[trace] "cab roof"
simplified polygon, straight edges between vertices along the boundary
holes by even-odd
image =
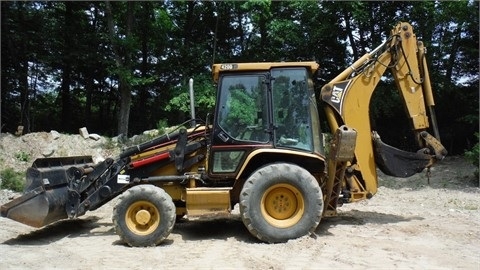
[[[214,82],[217,83],[219,78],[220,73],[226,72],[230,72],[235,73],[233,72],[254,71],[262,71],[269,70],[275,67],[305,67],[311,70],[312,73],[316,72],[319,67],[318,63],[311,61],[306,62],[264,62],[242,63],[224,63],[214,64],[212,69]]]

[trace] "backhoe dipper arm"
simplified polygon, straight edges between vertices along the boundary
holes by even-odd
[[[425,48],[422,43],[417,41],[411,25],[407,23],[399,23],[392,31],[390,36],[386,41],[371,52],[363,56],[321,89],[321,99],[326,103],[325,110],[331,130],[336,130],[340,126],[344,124],[358,132],[354,161],[350,168],[351,174],[355,181],[349,178],[350,188],[356,192],[362,193],[358,196],[363,198],[365,194],[375,194],[377,187],[376,162],[379,168],[387,174],[399,177],[407,177],[421,171],[425,168],[432,166],[435,161],[443,158],[446,154],[445,148],[440,144],[436,120],[433,111],[434,101],[425,56]],[[392,72],[399,92],[403,99],[406,111],[411,121],[418,145],[422,149],[415,153],[410,153],[394,148],[383,143],[377,133],[371,130],[369,107],[372,95],[383,75],[388,68]],[[434,127],[435,138],[426,132],[430,124]],[[431,123],[427,115],[426,105],[430,109]]]

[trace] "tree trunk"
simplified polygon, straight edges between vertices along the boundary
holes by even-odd
[[[143,126],[148,126],[149,124],[150,118],[148,102],[150,98],[149,90],[148,85],[142,84],[138,92],[138,97],[137,106],[135,110],[136,119],[140,119],[133,125],[134,132]],[[142,62],[140,68],[142,78],[148,78],[149,74],[148,73],[149,65],[148,67],[149,48],[148,44],[149,38],[148,24],[146,22],[143,28],[142,26],[141,43]],[[150,13],[153,8],[149,2],[145,2],[142,11],[143,11],[143,19],[148,23],[151,17]]]
[[[345,30],[349,39],[353,54],[353,59],[358,59],[359,57],[359,51],[358,51],[355,39],[354,39],[352,31],[353,31],[351,24],[351,18],[349,12],[350,11],[344,10]]]
[[[85,121],[84,125],[86,125],[92,122],[92,101],[94,89],[94,76],[91,72],[87,72],[86,74],[85,93],[86,91],[85,111],[84,110],[85,115],[83,119]]]
[[[268,44],[268,39],[267,22],[268,24],[267,20],[266,15],[260,15],[259,23],[260,39],[260,48],[263,48],[263,52],[261,53],[262,57],[262,60],[267,60],[267,58],[271,50],[269,49]]]
[[[452,83],[453,72],[457,56],[458,46],[458,42],[460,39],[461,30],[461,26],[460,24],[454,32],[453,35],[449,52],[449,56],[446,62],[445,70],[446,70],[445,78],[448,83]]]
[[[126,72],[131,72],[130,67],[131,58],[129,50],[125,51],[124,55],[121,55],[119,50],[113,41],[115,40],[116,36],[113,22],[113,18],[110,1],[106,1],[106,14],[110,35],[115,56],[116,65],[118,70],[124,72],[118,72],[119,78],[120,106],[118,114],[117,130],[120,137],[124,136],[128,136],[128,129],[130,112],[131,96],[131,86],[126,76]],[[127,39],[132,35],[133,17],[135,1],[127,1],[127,18],[126,31],[125,35]]]
[[[121,78],[120,81],[119,85],[120,95],[120,106],[118,116],[118,135],[121,136],[128,136],[129,117],[130,113],[131,95],[131,88],[129,84],[126,80]]]
[[[67,1],[65,4],[65,10],[63,39],[64,43],[62,57],[63,57],[62,62],[63,69],[62,72],[62,79],[60,92],[61,102],[61,125],[62,129],[68,132],[73,132],[72,127],[71,98],[70,94],[71,76],[71,62],[70,51],[73,50],[71,34],[73,30],[72,28],[73,16],[73,4]]]
[[[4,73],[4,65],[5,61],[4,54],[8,43],[3,40],[8,39],[10,38],[7,34],[9,30],[8,28],[7,21],[8,12],[6,10],[10,9],[8,8],[6,3],[2,1],[0,4],[1,14],[2,15],[0,19],[1,21],[0,27],[1,29],[1,33],[5,34],[1,37],[3,38],[1,45],[1,56],[3,61],[1,66],[2,68],[2,73]],[[1,134],[3,128],[2,119],[2,108],[5,108],[4,103],[5,98],[4,97],[6,92],[3,88],[1,92],[0,90],[0,132]],[[7,85],[7,76],[1,76],[1,86],[6,87]]]
[[[23,133],[30,133],[29,117],[30,103],[29,97],[28,80],[28,68],[27,49],[25,44],[23,43],[17,45],[19,49],[18,56],[19,61],[17,67],[18,69],[18,74],[20,74],[18,84],[20,91],[21,112],[20,119],[20,123],[23,127]],[[23,12],[19,12],[19,22],[26,24],[26,20]],[[22,8],[24,7],[22,4]]]
[[[60,92],[61,102],[62,113],[61,114],[61,126],[63,130],[70,132],[72,131],[71,128],[72,124],[71,123],[71,101],[70,92],[71,76],[70,78],[71,69],[70,65],[65,60],[63,67],[62,79]]]
[[[29,120],[30,114],[30,101],[29,96],[28,73],[28,61],[22,56],[22,60],[19,64],[19,70],[21,75],[19,79],[20,96],[21,102],[21,124],[23,127],[23,133],[30,133],[30,124]],[[22,52],[26,52],[23,45],[19,47],[21,47]]]

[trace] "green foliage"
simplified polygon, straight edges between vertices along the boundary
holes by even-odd
[[[159,132],[158,136],[159,135],[162,135],[166,133],[166,129],[168,126],[167,120],[163,119],[160,119],[157,123],[156,127]]]
[[[211,81],[210,77],[203,74],[193,77],[194,81],[194,86],[193,84],[195,103],[196,115],[204,116],[214,108],[215,104],[215,89]],[[175,88],[176,95],[169,101],[165,109],[167,111],[180,111],[186,113],[190,111],[190,101],[189,86],[187,82],[186,82],[180,86]]]
[[[29,161],[31,157],[30,158],[30,154],[23,151],[20,152],[15,154],[15,158],[20,161],[27,162]]]
[[[156,127],[158,119],[164,119],[171,124],[183,122],[190,109],[188,79],[194,77],[196,115],[201,119],[214,110],[215,90],[211,78],[211,62],[243,62],[316,60],[324,72],[317,90],[365,52],[374,48],[387,37],[392,26],[399,21],[408,21],[413,24],[417,36],[428,48],[428,60],[441,136],[450,153],[463,153],[478,126],[478,79],[479,1],[398,1],[393,5],[387,1],[285,1],[251,0],[246,1],[158,1],[124,2],[110,1],[113,27],[111,33],[107,18],[107,2],[100,1],[2,1],[2,47],[1,54],[2,78],[1,85],[2,131],[14,132],[19,124],[24,125],[26,132],[56,129],[61,132],[75,133],[82,124],[101,135],[116,136],[119,103],[123,105],[122,112],[130,108],[129,129],[130,136]],[[387,86],[380,86],[371,107],[373,122],[386,131],[380,133],[385,141],[391,141],[410,133],[409,127],[397,125],[405,116],[393,83],[387,80]],[[128,95],[120,95],[120,80],[128,85],[132,99],[130,107],[124,105]],[[18,156],[22,161],[27,156]]]
[[[189,105],[189,94],[185,92],[182,92],[171,99],[166,107],[166,111],[170,111],[175,110],[177,111],[188,112],[190,108]]]
[[[24,177],[24,173],[15,172],[12,168],[8,168],[1,171],[0,172],[0,188],[3,189],[8,189],[19,192],[23,191],[25,183]]]
[[[352,19],[355,21],[360,22],[364,22],[368,20],[371,20],[368,8],[367,3],[360,1],[352,1],[351,3],[350,1],[352,13]]]
[[[252,12],[252,16],[257,17],[255,16],[265,17],[269,17],[272,15],[270,9],[272,4],[270,0],[250,0],[243,3],[242,8],[244,9]]]
[[[479,172],[479,165],[480,148],[478,140],[479,140],[479,135],[478,131],[475,135],[477,139],[477,143],[469,150],[465,151],[465,154],[464,154],[467,160],[477,167],[477,169],[475,173],[478,178]]]
[[[112,138],[108,137],[107,136],[105,143],[103,144],[103,148],[106,149],[114,149],[118,146],[117,145]]]
[[[236,126],[246,127],[248,125],[254,122],[254,119],[256,115],[255,110],[255,106],[246,106],[246,104],[255,104],[255,99],[248,94],[245,89],[244,90],[242,85],[241,88],[235,89],[230,89],[231,97],[231,103],[226,105],[231,107],[230,108],[229,116],[226,120],[226,125],[231,127]]]

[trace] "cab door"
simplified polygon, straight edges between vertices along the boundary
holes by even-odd
[[[271,122],[268,110],[270,103],[268,100],[268,86],[267,73],[254,73],[242,74],[237,73],[222,75],[219,80],[216,113],[216,118],[214,121],[214,127],[210,152],[209,169],[209,174],[235,174],[247,154],[255,148],[261,145],[271,144],[272,133],[269,123]]]

